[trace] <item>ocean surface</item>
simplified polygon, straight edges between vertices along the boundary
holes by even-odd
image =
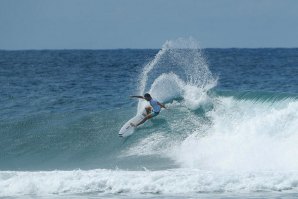
[[[167,199],[190,198],[298,198],[298,49],[201,49],[195,40],[179,39],[166,42],[160,49],[136,50],[127,49],[115,50],[48,50],[0,51],[0,184],[0,198],[112,198],[162,198]],[[163,110],[158,116],[141,126],[128,138],[119,138],[118,133],[121,127],[147,104],[146,102],[128,97],[132,95],[141,95],[148,92],[155,98],[167,106],[169,110]]]

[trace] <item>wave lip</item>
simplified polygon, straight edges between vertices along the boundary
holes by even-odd
[[[265,191],[289,191],[287,190],[297,191],[298,181],[298,172],[290,172],[284,173],[280,172],[236,173],[231,173],[207,171],[192,169],[178,169],[155,171],[135,171],[113,170],[98,169],[94,170],[52,171],[30,172],[26,172],[4,171],[0,172],[0,197],[27,195],[38,195],[36,196],[57,194],[61,195],[66,194],[88,194],[92,193],[101,194],[121,194],[125,193],[134,194],[184,194],[207,193],[230,192],[245,193]]]

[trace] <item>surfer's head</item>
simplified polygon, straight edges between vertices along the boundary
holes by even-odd
[[[145,93],[144,96],[145,100],[150,101],[152,98],[150,94],[149,93]]]

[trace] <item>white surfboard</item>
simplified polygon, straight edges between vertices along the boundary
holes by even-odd
[[[135,125],[142,121],[146,116],[147,114],[145,109],[143,109],[143,111],[139,113],[123,125],[118,134],[120,138],[121,137],[126,137],[134,133],[136,127],[132,126],[131,123]]]

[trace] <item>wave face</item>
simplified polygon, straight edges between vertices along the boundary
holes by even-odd
[[[93,195],[107,197],[130,197],[165,196],[186,196],[195,197],[199,194],[230,193],[234,194],[247,193],[271,193],[297,193],[298,171],[298,112],[298,95],[294,93],[234,90],[235,84],[228,89],[221,88],[221,74],[213,71],[209,67],[205,54],[193,38],[166,42],[160,51],[136,51],[116,51],[118,65],[114,66],[107,57],[100,54],[100,60],[93,51],[86,53],[88,63],[72,62],[67,70],[42,66],[36,71],[31,68],[35,61],[22,54],[29,63],[23,70],[15,66],[18,72],[6,74],[11,76],[10,89],[3,87],[6,93],[0,99],[6,107],[0,112],[4,115],[0,122],[1,135],[0,144],[0,197],[44,196],[71,195],[82,196]],[[132,135],[126,139],[119,139],[117,134],[122,125],[146,105],[145,101],[128,101],[127,96],[137,93],[142,94],[148,92],[168,107],[155,118],[147,122]],[[36,53],[43,59],[47,59],[42,63],[50,63],[49,57],[60,57],[63,63],[68,59],[77,57],[80,52],[68,52],[66,57],[59,52],[43,52],[44,58],[36,52],[28,53],[33,57]],[[128,60],[137,65],[142,65],[149,52],[151,58],[142,68],[135,68],[131,65],[121,65]],[[103,66],[98,68],[89,63],[90,59]],[[253,58],[249,49],[249,56],[241,61]],[[48,79],[42,79],[46,74],[50,74]],[[95,81],[97,74],[100,78],[99,82]],[[65,73],[65,81],[60,79]],[[235,78],[232,72],[229,77]],[[245,78],[246,74],[237,78]]]

